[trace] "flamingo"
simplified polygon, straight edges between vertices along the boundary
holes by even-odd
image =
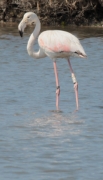
[[[19,32],[21,37],[23,36],[24,29],[25,29],[27,25],[35,24],[35,28],[28,41],[27,46],[27,51],[30,56],[37,59],[46,57],[46,56],[53,60],[54,70],[56,82],[56,108],[58,112],[59,110],[59,104],[60,88],[58,76],[58,74],[56,62],[57,58],[65,58],[68,62],[74,87],[76,102],[76,110],[80,109],[79,108],[78,95],[78,84],[76,78],[76,77],[72,68],[70,60],[70,56],[74,56],[84,58],[88,57],[87,56],[81,44],[80,43],[79,39],[72,34],[68,32],[60,30],[47,30],[43,32],[39,35],[40,29],[41,29],[41,25],[40,21],[38,17],[35,13],[31,12],[28,12],[24,14],[23,18],[19,24],[18,27]],[[38,43],[40,47],[39,48],[38,52],[35,52],[34,50],[34,46],[37,36],[38,38]]]

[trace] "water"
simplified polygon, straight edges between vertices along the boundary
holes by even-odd
[[[68,65],[66,60],[58,60],[57,64],[59,73],[59,79],[61,87],[60,107],[63,113],[58,113],[51,111],[55,109],[55,82],[53,66],[52,62],[48,57],[40,60],[36,60],[29,57],[26,50],[26,46],[29,35],[31,32],[31,28],[27,29],[22,40],[19,36],[17,28],[17,24],[13,25],[4,25],[0,26],[0,180],[12,179],[25,180],[72,180],[103,180],[103,79],[103,28],[79,28],[69,27],[63,29],[73,33],[79,38],[88,56],[88,59],[71,58],[71,62],[77,78],[79,86],[79,98],[80,110],[75,113],[75,99],[72,81]],[[38,49],[37,42],[34,48]],[[43,29],[49,29],[52,27],[46,27]]]

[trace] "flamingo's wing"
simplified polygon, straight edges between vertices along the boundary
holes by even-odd
[[[77,37],[76,37],[70,33],[64,31],[56,30],[48,30],[50,31],[45,31],[41,33],[38,39],[38,44],[39,42],[40,47],[47,51],[52,52],[58,53],[61,52],[72,53],[76,53],[81,56],[86,56],[86,54]]]

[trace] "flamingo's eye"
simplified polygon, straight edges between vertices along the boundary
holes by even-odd
[[[26,17],[29,19],[30,17],[31,16]]]

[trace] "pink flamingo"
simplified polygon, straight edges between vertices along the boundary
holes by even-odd
[[[27,46],[27,48],[28,54],[34,58],[38,59],[41,58],[48,56],[49,57],[53,60],[55,77],[56,79],[56,109],[59,110],[59,103],[60,87],[59,83],[58,74],[56,63],[56,59],[59,58],[63,58],[67,59],[70,69],[71,75],[74,85],[75,94],[76,100],[76,107],[77,111],[79,107],[78,98],[78,84],[74,73],[70,62],[70,56],[75,56],[85,58],[87,57],[85,52],[77,37],[76,37],[70,33],[64,31],[58,30],[48,30],[41,33],[39,36],[39,33],[41,28],[41,24],[36,14],[32,12],[29,12],[25,13],[23,18],[18,27],[21,38],[23,35],[24,30],[27,25],[36,24],[35,28],[29,39]],[[33,47],[37,37],[38,37],[38,41],[40,48],[38,52],[35,52]]]

